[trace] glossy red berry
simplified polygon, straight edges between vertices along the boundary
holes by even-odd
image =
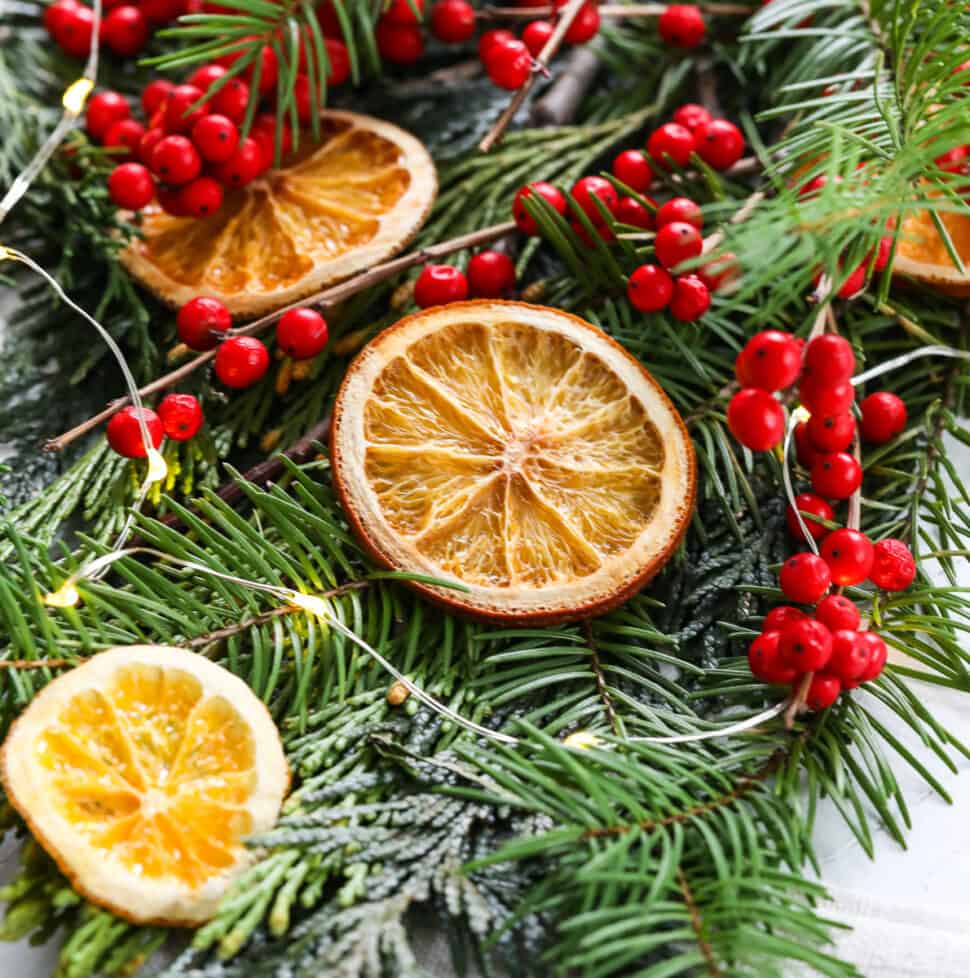
[[[859,633],[860,644],[867,654],[868,660],[865,670],[860,678],[861,683],[875,680],[882,672],[887,660],[888,652],[886,644],[882,638],[869,630]]]
[[[45,7],[42,19],[44,27],[51,37],[57,39],[69,22],[73,10],[79,5],[77,0],[57,0]]]
[[[221,208],[223,200],[223,187],[216,179],[202,175],[179,189],[179,205],[186,215],[196,218],[203,218],[216,212]]]
[[[694,274],[688,274],[677,277],[674,284],[674,292],[670,307],[671,315],[680,322],[694,322],[706,313],[710,307],[711,303],[710,291],[698,275]]]
[[[306,307],[288,310],[281,318],[277,326],[276,338],[279,348],[289,356],[297,360],[309,359],[319,354],[328,343],[328,327],[325,318],[314,310]]]
[[[800,673],[815,671],[825,668],[832,654],[832,636],[828,629],[819,622],[808,618],[790,624],[782,631],[780,641],[781,654],[785,663]]]
[[[797,517],[796,510],[802,515],[802,519],[810,535],[817,540],[826,536],[830,531],[824,524],[813,519],[805,513],[810,513],[825,520],[830,521],[834,520],[834,511],[827,501],[818,495],[811,493],[800,493],[795,498],[795,507],[789,505],[786,509],[786,521],[789,532],[800,541],[804,539],[804,533]]]
[[[554,27],[551,22],[543,20],[536,20],[527,24],[522,31],[521,40],[526,46],[531,56],[537,58],[554,32]]]
[[[889,392],[881,391],[869,395],[860,402],[861,416],[860,428],[862,436],[866,441],[876,444],[880,444],[890,441],[905,429],[907,421],[907,410],[904,402],[896,395]]]
[[[166,396],[158,406],[158,415],[163,425],[165,434],[174,441],[188,441],[196,435],[203,425],[204,417],[200,403],[194,395],[173,393]]]
[[[878,541],[874,546],[874,557],[869,577],[873,584],[885,591],[900,591],[909,587],[914,581],[917,571],[916,563],[910,548],[902,541],[892,537]]]
[[[637,200],[631,197],[621,197],[614,211],[614,218],[620,223],[647,230],[652,230],[655,226],[654,213]]]
[[[183,14],[192,12],[183,0],[139,0],[139,8],[148,20],[154,24],[163,24],[174,20]]]
[[[486,71],[494,84],[506,90],[517,90],[525,83],[532,71],[532,59],[525,44],[517,39],[495,42],[488,51],[485,62]]]
[[[843,595],[829,595],[820,601],[815,609],[815,618],[826,626],[834,633],[840,630],[857,630],[861,622],[861,614],[855,603]]]
[[[564,40],[570,44],[584,44],[591,40],[599,31],[601,22],[598,8],[595,2],[586,2],[580,9],[564,35]],[[557,0],[556,7],[565,6],[565,0]]]
[[[839,335],[829,333],[814,338],[806,346],[804,361],[805,373],[815,381],[831,384],[847,381],[851,378],[855,370],[855,357],[850,343]]]
[[[146,118],[152,115],[162,107],[174,88],[174,84],[166,79],[156,79],[146,85],[141,95],[141,105]]]
[[[229,117],[219,114],[210,114],[199,120],[192,129],[191,137],[193,143],[204,160],[211,163],[224,162],[232,156],[238,147],[240,135],[238,127]]]
[[[465,275],[456,267],[449,265],[438,265],[430,264],[425,266],[415,282],[414,289],[414,298],[417,305],[423,308],[465,300],[468,295],[468,283]]]
[[[159,128],[151,128],[144,132],[139,142],[136,155],[141,163],[150,168],[152,155],[156,146],[166,135],[163,129]]]
[[[846,277],[841,282],[838,289],[837,294],[840,298],[852,298],[861,292],[865,286],[868,268],[865,262],[858,266]]]
[[[423,36],[420,28],[412,25],[397,25],[382,18],[378,23],[375,35],[378,50],[382,58],[394,64],[407,65],[415,63],[423,54],[424,46]]]
[[[492,47],[498,43],[516,39],[514,34],[510,30],[499,28],[486,31],[481,35],[478,45],[478,52],[479,58],[484,64],[487,59],[488,54]]]
[[[187,137],[179,135],[169,135],[160,140],[153,151],[151,164],[153,172],[164,182],[171,185],[182,185],[195,179],[201,172],[201,160],[197,151],[192,143]]]
[[[180,340],[191,349],[197,351],[206,351],[215,348],[219,341],[219,334],[225,333],[232,326],[232,317],[227,307],[220,300],[200,295],[188,301],[180,309],[177,316],[177,332]]]
[[[144,420],[152,447],[158,448],[164,436],[163,425],[158,415],[150,409],[129,406],[122,409],[112,416],[106,427],[107,439],[111,448],[120,455],[127,458],[144,458],[147,454],[144,438],[139,421],[139,417]]]
[[[249,336],[241,336],[228,338],[220,344],[216,354],[214,365],[215,374],[221,383],[230,388],[239,389],[250,387],[261,379],[267,372],[270,362],[269,354],[266,347],[259,339]]]
[[[799,396],[802,402],[813,415],[830,416],[848,412],[855,400],[855,392],[853,386],[847,381],[831,383],[809,376],[803,375],[799,387]]]
[[[237,188],[247,185],[263,171],[266,160],[258,142],[249,136],[241,141],[233,155],[223,162],[213,166],[211,171],[214,177],[226,186]]]
[[[250,97],[250,86],[239,78],[233,78],[223,85],[211,100],[210,111],[227,117],[238,125],[242,123],[245,117]]]
[[[698,128],[712,120],[712,115],[706,108],[697,104],[687,103],[677,108],[672,117],[672,121],[688,129],[693,132]]]
[[[169,187],[164,184],[157,184],[155,189],[156,201],[164,212],[172,216],[181,217],[188,217],[182,206],[180,196],[180,188],[176,187]]]
[[[122,149],[127,150],[126,154],[119,154],[116,158],[120,160],[125,158],[134,159],[137,155],[141,140],[145,133],[145,127],[139,122],[130,118],[117,121],[110,126],[103,140],[105,148]]]
[[[843,451],[849,448],[854,438],[856,427],[855,420],[851,413],[844,412],[830,416],[813,414],[807,423],[808,434],[815,448],[821,453]]]
[[[342,40],[331,38],[325,38],[324,45],[328,61],[327,80],[328,86],[335,87],[346,83],[351,76],[352,71],[350,56],[346,45]]]
[[[659,228],[654,241],[654,251],[659,262],[666,268],[672,268],[701,255],[703,247],[703,239],[696,226],[680,221],[676,221]]]
[[[516,282],[515,264],[506,253],[498,251],[490,250],[481,252],[471,257],[468,264],[467,277],[470,295],[482,298],[500,298],[508,295],[514,289]]]
[[[659,228],[671,223],[680,222],[689,224],[700,230],[703,226],[704,221],[701,207],[689,198],[681,197],[676,197],[664,203],[656,212],[656,226]]]
[[[741,444],[753,451],[766,451],[772,449],[782,441],[785,425],[784,414],[780,404],[768,392],[755,388],[744,388],[733,395],[728,405],[727,418],[730,431]]]
[[[777,631],[782,631],[790,624],[808,617],[803,611],[790,605],[779,605],[769,611],[764,620],[762,627],[762,632]]]
[[[186,84],[197,88],[202,92],[206,92],[214,83],[227,74],[227,67],[221,64],[212,63],[204,65],[196,69],[186,80]]]
[[[647,264],[635,269],[628,280],[627,295],[632,306],[642,312],[658,312],[669,304],[673,296],[674,286],[672,278],[666,270],[655,265]]]
[[[801,422],[795,426],[794,435],[797,461],[805,468],[810,470],[821,454],[814,446],[808,434],[807,422]]]
[[[203,91],[194,85],[182,84],[174,87],[165,103],[164,126],[167,131],[174,133],[187,133],[191,131],[197,121],[206,114],[206,107],[192,108],[203,96]]]
[[[744,140],[740,129],[731,122],[721,119],[715,119],[699,127],[694,132],[697,154],[712,168],[720,171],[727,170],[740,160],[744,150]]]
[[[667,123],[655,130],[649,138],[647,146],[651,158],[656,164],[664,169],[670,169],[671,162],[680,168],[685,168],[688,164],[696,146],[694,134],[687,128],[676,123]]]
[[[780,587],[789,600],[803,604],[815,604],[823,597],[831,584],[831,572],[826,562],[819,556],[809,553],[801,553],[788,558],[782,566],[779,576]]]
[[[671,4],[666,7],[658,20],[658,31],[661,37],[667,44],[684,49],[695,48],[703,42],[706,32],[706,25],[700,9],[693,5]]]
[[[250,130],[249,138],[256,142],[260,149],[262,160],[262,169],[269,169],[275,163],[276,141],[276,118],[270,113],[263,113],[256,117]],[[292,133],[289,126],[284,124],[281,131],[280,147],[281,159],[285,159],[292,147]]]
[[[54,36],[57,43],[66,53],[75,57],[85,57],[89,54],[94,34],[94,14],[90,8],[77,4],[66,9],[63,13],[58,31]]]
[[[839,678],[826,672],[821,672],[813,677],[808,689],[806,697],[806,704],[811,710],[819,711],[829,708],[837,701],[842,689],[842,685]]]
[[[402,25],[416,25],[421,23],[424,7],[424,0],[391,0],[381,18],[390,23]]]
[[[845,452],[822,454],[811,467],[811,481],[813,489],[822,496],[835,499],[847,499],[862,483],[862,469],[860,463],[851,455]]]
[[[749,645],[748,656],[749,668],[754,676],[764,682],[772,684],[787,684],[793,682],[798,672],[784,661],[780,647],[781,631],[765,631]]]
[[[606,219],[596,201],[598,200],[606,211],[611,213],[618,203],[618,195],[612,184],[604,178],[597,176],[585,176],[576,182],[572,189],[572,195],[577,205],[588,218],[595,224],[604,224]]]
[[[115,167],[108,179],[108,189],[112,202],[120,208],[136,211],[146,206],[155,196],[155,185],[151,175],[147,168],[141,164],[130,162]]]
[[[434,36],[445,43],[461,43],[471,38],[475,34],[476,17],[474,8],[465,0],[439,0],[432,9],[431,20],[431,30]]]
[[[103,91],[92,96],[89,102],[85,119],[85,128],[90,137],[99,142],[103,139],[109,129],[114,123],[130,117],[130,108],[124,97],[115,91]]]
[[[643,193],[648,190],[654,178],[651,166],[644,153],[635,149],[629,149],[618,154],[613,161],[612,172],[617,179],[639,193]]]
[[[114,53],[124,56],[132,56],[141,51],[149,38],[150,30],[146,17],[138,7],[125,5],[111,10],[104,18],[101,31],[101,38]]]
[[[821,556],[830,567],[833,583],[839,586],[848,586],[858,584],[867,578],[873,565],[874,553],[873,544],[863,533],[850,528],[841,528],[828,534],[823,541],[821,547]]]
[[[826,669],[844,682],[850,682],[860,679],[866,670],[869,660],[869,655],[866,649],[860,641],[860,635],[855,629],[840,629],[832,632],[832,654]]]
[[[778,330],[765,330],[750,338],[738,356],[735,366],[737,380],[745,386],[757,387],[772,392],[788,388],[795,382],[801,369],[801,351],[798,343],[792,335]]]
[[[519,189],[515,196],[513,204],[513,218],[521,231],[529,236],[537,233],[538,227],[534,219],[527,211],[523,201],[534,194],[542,198],[555,210],[561,215],[565,215],[567,210],[567,202],[563,193],[550,183],[539,181],[529,184]]]

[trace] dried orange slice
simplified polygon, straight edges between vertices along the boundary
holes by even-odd
[[[954,263],[928,211],[917,211],[908,216],[903,223],[893,267],[894,274],[921,281],[940,292],[960,297],[970,296],[970,216],[957,212],[944,212],[939,215],[965,268],[962,272]]]
[[[485,620],[530,623],[572,620],[607,611],[641,587],[663,566],[685,531],[695,495],[695,456],[683,422],[658,384],[632,356],[600,330],[575,316],[553,309],[512,302],[482,301],[445,305],[408,317],[373,340],[351,365],[338,394],[333,414],[331,453],[335,483],[350,521],[371,554],[386,566],[464,586],[465,590],[414,582],[414,586],[441,603]]]
[[[142,233],[122,254],[122,260],[136,278],[170,304],[179,305],[200,293],[222,300],[236,317],[256,315],[291,303],[387,258],[401,250],[424,223],[436,195],[435,167],[425,147],[413,136],[383,120],[347,112],[327,111],[322,118],[322,141],[310,147],[308,133],[300,150],[280,170],[271,170],[242,189],[228,191],[219,212],[201,219],[171,217],[154,204],[143,210]]]
[[[0,754],[4,789],[39,841],[82,895],[132,922],[171,925],[196,925],[211,917],[221,896],[252,859],[242,840],[274,825],[290,777],[277,730],[264,705],[240,679],[202,656],[175,648],[135,645],[99,653],[42,689],[13,726]]]

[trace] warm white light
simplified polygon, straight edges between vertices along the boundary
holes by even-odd
[[[9,249],[5,245],[0,244],[0,261],[8,260],[12,260],[13,256]]]
[[[58,590],[47,594],[44,598],[44,603],[51,607],[63,608],[76,606],[80,600],[80,596],[75,585],[73,578],[68,578],[61,586]]]
[[[590,731],[585,730],[581,730],[568,735],[563,741],[563,745],[569,748],[581,750],[586,750],[597,747],[601,744],[600,738]]]
[[[801,423],[806,422],[810,419],[811,415],[807,408],[800,404],[793,412],[793,418],[796,423]]]
[[[166,477],[168,473],[168,466],[162,454],[156,448],[152,448],[147,452],[148,468],[146,479],[148,484],[152,484],[163,481]]]
[[[87,99],[94,86],[93,80],[86,78],[81,78],[72,83],[64,93],[62,103],[65,109],[77,117],[83,110]]]
[[[325,599],[316,596],[296,591],[292,591],[288,596],[288,600],[294,605],[310,613],[322,618],[330,618],[330,611],[328,603]]]

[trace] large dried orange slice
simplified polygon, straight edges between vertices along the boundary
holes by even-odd
[[[167,302],[178,306],[199,293],[221,299],[236,316],[256,315],[297,300],[400,252],[422,225],[432,205],[437,189],[435,167],[425,147],[413,136],[383,120],[347,112],[327,111],[322,118],[322,141],[310,146],[308,133],[300,149],[281,169],[271,170],[242,189],[228,191],[219,212],[202,219],[172,217],[153,204],[143,211],[142,235],[123,252],[122,259],[132,274]]]
[[[695,495],[695,462],[691,443],[681,419],[658,384],[632,356],[600,330],[575,316],[553,309],[511,302],[479,301],[442,306],[408,317],[373,340],[351,365],[335,402],[332,429],[332,461],[336,486],[353,527],[375,559],[394,569],[433,577],[465,589],[414,582],[427,596],[484,620],[543,623],[581,618],[610,609],[645,584],[667,560],[686,528]]]
[[[134,922],[193,926],[211,917],[221,896],[252,859],[243,839],[273,826],[288,786],[289,772],[276,729],[265,706],[241,680],[206,658],[175,647],[133,646],[102,652],[43,688],[12,727],[0,757],[4,787],[11,802],[77,890],[93,901]]]
[[[956,296],[970,296],[970,215],[958,212],[942,212],[939,216],[949,235],[951,241],[966,269],[962,272],[954,263],[930,213],[926,211],[916,211],[903,222],[892,273],[920,281],[941,292]]]

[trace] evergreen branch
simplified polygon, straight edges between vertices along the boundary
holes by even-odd
[[[691,925],[704,958],[706,968],[710,978],[725,978],[724,974],[717,962],[710,944],[705,935],[703,920],[694,895],[682,868],[678,866],[677,873],[677,881],[690,916]]]

